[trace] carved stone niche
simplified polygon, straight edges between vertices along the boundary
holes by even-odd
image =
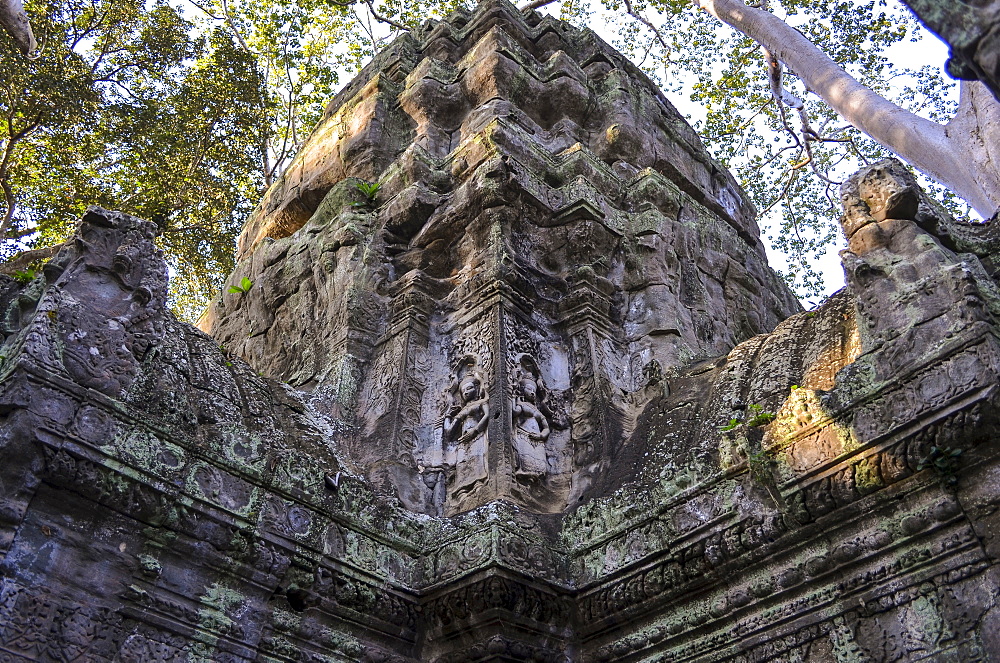
[[[533,358],[525,353],[520,353],[515,359],[516,370],[512,375],[512,427],[511,440],[513,448],[514,468],[514,476],[519,483],[529,483],[544,479],[549,473],[549,463],[546,445],[551,432],[550,421],[552,414],[548,399],[548,390]]]
[[[476,490],[488,479],[487,460],[490,415],[488,382],[479,360],[475,355],[467,355],[460,360],[446,392],[441,430],[441,469],[446,476],[444,500],[459,505],[467,494]]]
[[[431,443],[419,450],[415,457],[431,497],[431,512],[457,514],[501,497],[529,507],[538,512],[562,511],[567,502],[572,464],[569,427],[558,398],[566,396],[548,387],[551,380],[568,385],[568,362],[557,352],[550,352],[547,361],[540,364],[532,353],[514,351],[515,346],[538,351],[526,325],[517,322],[495,309],[469,324],[450,346],[449,355],[456,357],[439,393],[440,409],[431,433]],[[497,339],[502,339],[506,354],[497,355]]]

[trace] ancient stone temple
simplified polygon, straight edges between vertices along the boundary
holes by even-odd
[[[166,307],[166,269],[149,222],[94,208],[82,219],[75,239],[30,283],[0,277],[0,661],[440,662],[837,661],[1000,661],[999,264],[1000,238],[995,225],[955,221],[927,198],[902,166],[890,160],[864,169],[843,187],[846,289],[807,314],[767,266],[752,205],[647,77],[590,31],[492,0],[400,37],[334,99],[306,145],[243,230],[236,271],[197,329],[177,321]]]

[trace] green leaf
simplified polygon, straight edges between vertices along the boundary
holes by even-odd
[[[731,418],[727,425],[720,427],[720,431],[727,432],[733,430],[739,426],[742,422],[735,418]]]
[[[232,293],[238,293],[243,294],[247,293],[254,283],[247,277],[243,277],[240,283],[241,284],[230,286],[227,292]]]
[[[373,202],[376,195],[380,187],[379,183],[360,181],[355,184],[355,186],[359,191],[365,195],[369,202]]]
[[[766,425],[772,422],[776,417],[775,413],[765,412],[757,414],[749,420],[747,422],[748,427],[758,427]]]

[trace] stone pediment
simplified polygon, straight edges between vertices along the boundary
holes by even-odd
[[[177,321],[166,307],[166,265],[155,249],[153,224],[94,208],[82,219],[76,238],[30,283],[0,277],[3,342],[0,363],[0,659],[15,661],[672,661],[991,660],[998,656],[996,578],[998,295],[994,226],[954,222],[925,197],[901,165],[886,161],[859,172],[844,187],[847,289],[806,314],[766,264],[751,205],[653,84],[592,32],[493,1],[398,39],[335,98],[295,162],[268,194],[245,229],[232,285],[249,277],[252,287],[221,295],[202,324],[212,336]]]

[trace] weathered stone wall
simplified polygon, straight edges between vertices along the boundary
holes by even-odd
[[[151,224],[94,209],[82,220],[79,239],[29,284],[5,280],[2,403],[3,559],[0,586],[0,649],[9,660],[373,661],[850,660],[992,660],[996,657],[997,541],[997,391],[996,284],[992,266],[993,228],[955,223],[934,208],[900,167],[885,162],[863,172],[845,189],[849,289],[813,313],[801,313],[718,359],[697,363],[636,393],[642,412],[627,428],[629,482],[561,517],[535,515],[501,501],[452,519],[417,516],[341,468],[336,420],[316,412],[295,390],[259,376],[204,335],[178,322],[164,309],[165,265],[153,250]]]
[[[339,94],[287,173],[271,189],[241,238],[242,259],[230,282],[254,281],[249,293],[227,293],[214,303],[202,327],[257,370],[311,393],[311,403],[343,422],[342,444],[351,465],[385,490],[395,490],[409,508],[433,514],[462,512],[501,497],[542,512],[557,512],[601,489],[615,461],[624,420],[637,416],[634,394],[653,373],[672,372],[696,359],[717,356],[801,309],[766,263],[751,205],[730,175],[708,156],[699,139],[645,76],[592,33],[496,2],[401,37]],[[368,201],[356,177],[379,183],[377,193]]]
[[[580,202],[564,224],[545,225],[550,209],[526,204],[522,178],[485,176],[517,170],[504,145],[478,139],[497,153],[496,164],[455,179],[405,245],[389,251],[385,226],[405,209],[389,175],[372,203],[349,180],[332,186],[312,220],[288,237],[252,242],[233,282],[251,275],[249,291],[227,295],[215,311],[216,339],[176,321],[165,307],[167,266],[155,249],[152,223],[94,208],[83,217],[76,238],[30,283],[0,276],[0,661],[440,662],[505,661],[1000,661],[998,617],[1000,502],[997,229],[952,220],[923,194],[902,166],[889,160],[864,169],[844,186],[847,288],[815,311],[779,319],[784,293],[729,272],[737,284],[700,305],[684,299],[684,270],[655,277],[680,299],[662,305],[703,321],[745,296],[765,309],[751,329],[728,316],[726,334],[710,352],[691,334],[691,355],[664,355],[655,333],[630,333],[622,306],[635,274],[683,249],[705,285],[712,276],[696,262],[735,217],[713,211],[669,176],[656,174],[627,207]],[[520,466],[489,465],[483,505],[466,510],[453,479],[415,468],[419,497],[405,495],[407,475],[371,472],[399,450],[426,454],[405,430],[443,429],[446,417],[459,432],[450,449],[479,440],[494,454],[524,461]],[[502,3],[427,28],[445,55],[483,42],[474,37],[522,20]],[[598,459],[587,467],[589,486],[555,510],[560,465],[549,460],[561,435]],[[570,259],[546,274],[539,242],[552,244],[612,256],[581,274]],[[492,228],[453,235],[435,250],[417,240],[441,209],[471,211],[449,224]],[[399,256],[451,259],[447,244],[477,264],[442,277]],[[541,44],[572,29],[529,14],[519,43]],[[758,251],[736,233],[718,254],[751,262]],[[557,191],[559,161],[549,158],[525,171]],[[644,238],[645,258],[629,262],[621,252],[631,237]],[[655,207],[658,223],[647,235],[630,229]],[[423,379],[426,406],[401,407]],[[372,79],[361,79],[332,105],[361,94]],[[576,149],[578,163],[599,163],[591,147]],[[558,352],[568,356],[565,382],[556,378]],[[699,209],[700,225],[685,225],[683,209]],[[608,229],[615,208],[625,220],[618,235]],[[301,353],[315,342],[307,372]],[[515,489],[535,482],[550,493]]]
[[[646,442],[635,455],[650,459],[645,480],[580,507],[563,525],[578,563],[579,605],[585,625],[580,634],[599,660],[996,660],[1000,654],[994,632],[997,599],[993,525],[982,517],[998,502],[995,479],[998,349],[994,325],[1000,302],[992,266],[995,227],[954,223],[926,198],[900,164],[884,161],[857,174],[844,188],[847,288],[816,311],[791,317],[772,334],[743,343],[727,357],[670,380],[671,395],[654,399],[645,411]],[[753,404],[774,415],[755,422]],[[727,427],[731,414],[745,423]],[[619,627],[626,615],[634,630]]]

